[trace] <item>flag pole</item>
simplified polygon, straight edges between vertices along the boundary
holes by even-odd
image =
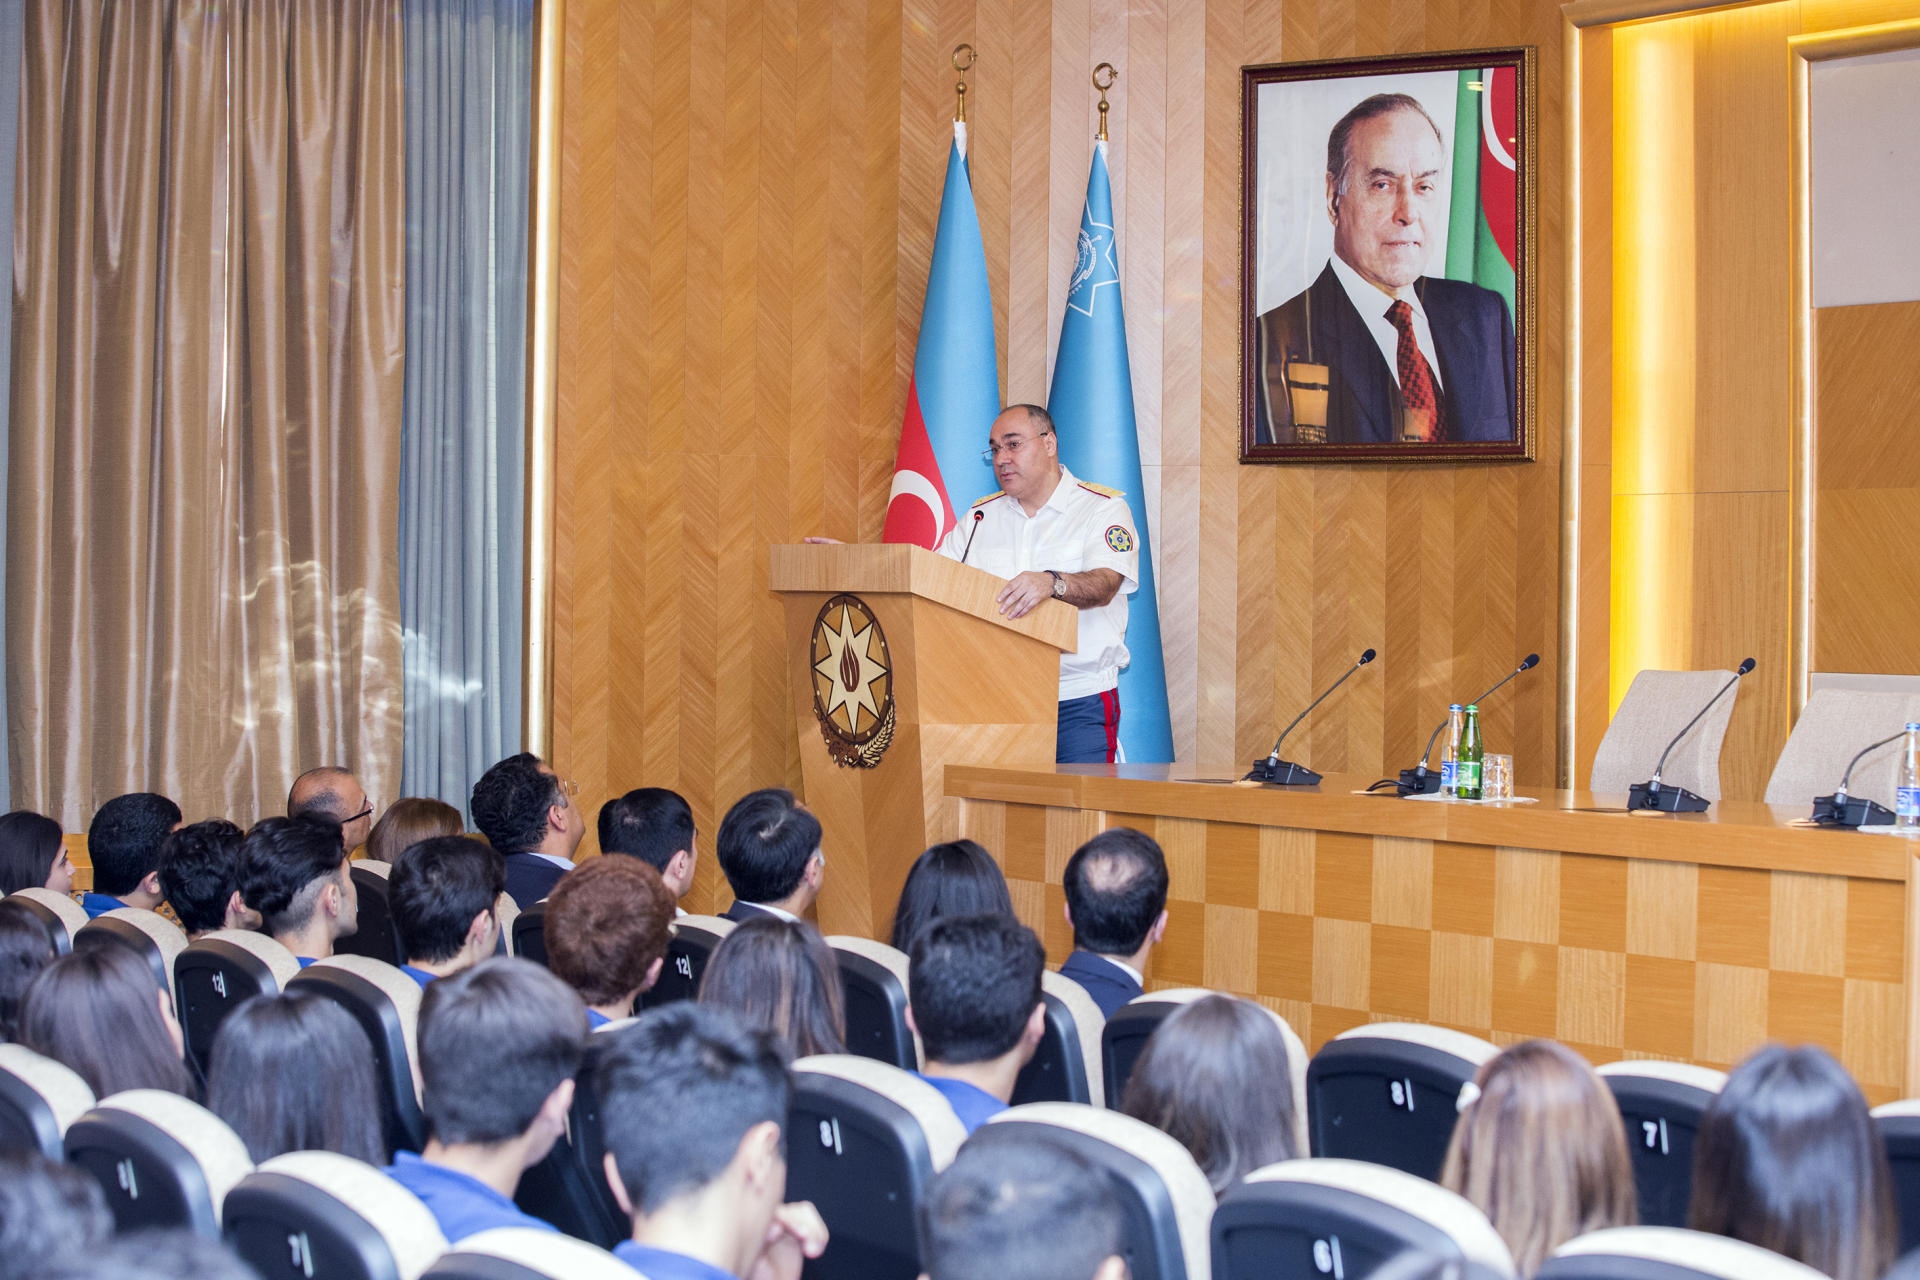
[[[956,84],[956,105],[953,119],[956,124],[966,124],[966,94],[968,88],[964,74],[973,67],[977,60],[977,54],[973,46],[963,42],[955,47],[951,60],[954,70],[960,74]],[[964,64],[960,61],[964,52],[966,60]]]
[[[1099,118],[1097,141],[1104,142],[1109,140],[1107,123],[1108,119],[1109,105],[1106,94],[1116,84],[1118,73],[1111,63],[1103,62],[1096,66],[1091,77],[1093,86],[1101,93],[1098,104]],[[1106,72],[1106,81],[1102,83],[1101,72]]]

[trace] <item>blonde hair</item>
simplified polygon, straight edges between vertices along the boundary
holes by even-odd
[[[1530,1276],[1560,1244],[1589,1231],[1637,1222],[1636,1192],[1624,1126],[1612,1094],[1584,1059],[1559,1043],[1533,1039],[1511,1047],[1481,1066],[1476,1078],[1480,1096],[1466,1106],[1454,1129],[1440,1181],[1482,1210],[1508,1246],[1520,1276]]]

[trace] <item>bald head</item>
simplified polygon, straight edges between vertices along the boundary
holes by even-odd
[[[1132,828],[1119,827],[1100,833],[1077,850],[1068,861],[1063,878],[1068,915],[1074,931],[1076,947],[1103,955],[1128,956],[1137,953],[1158,926],[1166,905],[1170,879],[1162,851],[1153,838]]]
[[[341,825],[344,846],[349,852],[365,842],[372,824],[369,800],[364,789],[349,770],[338,766],[322,766],[306,771],[296,779],[288,795],[287,813],[290,818],[309,816],[321,817]]]

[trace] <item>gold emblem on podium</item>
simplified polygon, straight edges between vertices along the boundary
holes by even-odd
[[[816,618],[812,632],[813,707],[830,755],[842,767],[874,768],[892,741],[896,719],[891,660],[884,632],[869,606],[856,595],[838,594],[828,600]]]

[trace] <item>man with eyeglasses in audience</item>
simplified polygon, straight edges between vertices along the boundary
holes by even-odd
[[[307,770],[294,781],[288,796],[287,817],[319,816],[340,825],[344,850],[351,853],[365,843],[371,830],[375,808],[365,791],[351,771],[341,766],[327,765]]]
[[[505,859],[507,892],[522,910],[547,897],[559,880],[574,867],[573,857],[585,833],[585,819],[577,802],[578,785],[560,777],[535,754],[521,753],[502,760],[486,771],[472,789],[469,806],[476,828]]]

